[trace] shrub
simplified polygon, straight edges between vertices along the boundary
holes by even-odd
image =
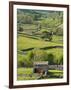
[[[59,63],[61,65],[63,65],[63,54],[60,58]]]
[[[50,42],[52,39],[52,32],[50,32],[47,30],[43,29],[42,31],[41,29],[41,38],[48,39]]]
[[[54,60],[54,56],[51,52],[49,55],[48,53],[48,58],[47,59],[50,65],[53,65],[55,63]]]
[[[29,67],[31,67],[33,64],[33,58],[34,56],[33,51],[29,51],[27,54],[26,66]]]
[[[36,49],[29,51],[28,52],[26,55],[22,55],[18,54],[18,60],[17,64],[18,62],[18,67],[32,67],[33,66],[33,62],[36,61],[48,61],[49,65],[54,65],[55,64],[60,65],[58,64],[63,65],[63,55],[58,56],[60,57],[55,57],[57,56],[53,54],[55,53],[47,53],[46,51],[39,49],[36,48]]]
[[[29,51],[27,55],[28,59],[31,60],[33,59],[34,55],[33,51]]]
[[[22,32],[23,31],[23,27],[20,26],[18,29],[19,32]]]
[[[18,62],[18,67],[24,67],[25,65],[26,59],[27,58],[22,55],[18,54],[18,60],[17,64]]]

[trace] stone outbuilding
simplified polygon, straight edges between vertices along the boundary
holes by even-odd
[[[41,74],[41,73],[45,75],[46,76],[48,72],[48,61],[41,61],[37,62],[34,62],[33,65],[33,69],[34,73],[38,73]]]

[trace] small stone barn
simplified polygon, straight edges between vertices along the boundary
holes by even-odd
[[[45,75],[47,75],[48,71],[48,61],[43,61],[39,62],[34,62],[33,65],[33,69],[34,73],[39,73],[40,74],[41,73]]]

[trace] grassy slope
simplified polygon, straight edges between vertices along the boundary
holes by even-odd
[[[18,43],[18,50],[26,49],[26,48],[32,48],[32,47],[42,48],[42,47],[55,46],[58,45],[58,46],[62,46],[62,43],[59,44],[57,41],[59,37],[54,37],[54,41],[50,42],[49,41],[44,41],[44,40],[36,40],[36,39],[28,38],[28,37],[22,37],[22,36],[20,36],[18,37],[18,42],[17,43]],[[18,68],[18,74],[19,75],[18,78],[17,78],[18,80],[32,80],[33,79],[34,80],[34,79],[37,79],[37,77],[34,75],[31,78],[30,76],[20,76],[24,74],[27,74],[28,75],[33,73],[33,69],[32,68],[25,69],[25,68]],[[53,53],[56,58],[56,60],[59,59],[63,53],[63,49],[62,48],[53,48],[53,49],[46,50],[47,53]],[[50,72],[50,75],[52,73],[54,75],[58,76],[59,75],[59,73],[57,73],[58,70],[56,71],[56,70],[53,71],[51,70],[49,71]],[[18,54],[18,60],[20,60],[23,59],[24,55],[21,54]],[[61,75],[64,75],[61,73]],[[58,71],[61,72],[61,71]],[[54,41],[55,41],[55,42]]]
[[[33,80],[38,78],[33,74],[33,68],[18,68],[17,73],[18,71],[18,75],[17,79],[20,80]]]
[[[23,49],[35,47],[39,48],[40,46],[40,48],[45,47],[59,45],[57,46],[62,46],[62,43],[60,44],[56,42],[51,41],[53,42],[51,42],[42,40],[38,40],[30,38],[19,36],[18,39],[18,45],[17,43],[18,47],[18,50],[22,50]],[[45,51],[49,54],[50,53],[52,53],[54,55],[56,60],[58,60],[63,54],[63,49],[61,48],[52,48],[54,49],[49,49]],[[20,54],[18,54],[18,60],[21,59],[19,60],[23,59],[24,56]],[[59,37],[57,37],[57,38],[53,37],[57,40]]]
[[[56,42],[51,41],[53,42],[51,42],[42,40],[38,40],[26,37],[19,36],[18,39],[18,43],[17,41],[18,45],[18,50],[29,48],[35,47],[37,48],[41,47],[40,48],[42,47],[53,46],[57,45],[60,46],[62,45],[62,43],[60,44]]]

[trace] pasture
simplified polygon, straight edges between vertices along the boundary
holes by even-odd
[[[48,69],[48,73],[47,76],[43,76],[41,77],[40,75],[33,72],[33,62],[39,61],[43,62],[41,61],[48,61],[48,64],[51,65],[63,65],[63,13],[61,11],[51,12],[53,11],[48,11],[32,10],[19,10],[18,8],[17,13],[17,80],[30,80],[43,79],[47,79],[62,78],[63,76],[63,70],[57,70],[57,68],[53,70],[54,69]]]
[[[18,68],[17,72],[18,74],[17,79],[20,80],[39,80],[39,78],[42,79],[49,79],[62,78],[63,74],[63,71],[59,70],[49,70],[48,73],[47,77],[44,77],[40,78],[40,75],[36,74],[33,73],[33,68]]]
[[[62,46],[62,43],[58,44],[60,43],[57,41],[59,37],[57,38],[56,39],[57,42],[53,41],[52,42],[48,41],[45,41],[40,39],[36,40],[37,39],[30,38],[23,36],[19,35],[18,40],[18,50],[22,52],[20,53],[18,53],[18,62],[19,60],[23,62],[27,59],[24,58],[27,57],[28,59],[27,54],[29,51],[32,51],[30,50],[28,51],[25,49],[29,48],[42,48],[52,46],[50,47],[55,46]],[[35,80],[39,78],[39,75],[33,73],[33,66],[32,68],[28,67],[30,68],[19,67],[21,68],[18,68],[17,75],[18,73],[17,79],[20,80]],[[63,56],[63,48],[53,48],[49,49],[45,49],[44,51],[46,51],[48,55],[49,54],[53,54],[54,56],[54,61],[57,62],[60,60],[61,56]],[[63,71],[57,70],[49,70],[48,76],[41,79],[51,79],[59,77],[58,78],[60,77],[58,76],[63,76]],[[23,54],[22,50],[24,49],[27,51],[25,51],[23,51],[27,53],[25,54]],[[54,36],[53,38],[55,38]]]

